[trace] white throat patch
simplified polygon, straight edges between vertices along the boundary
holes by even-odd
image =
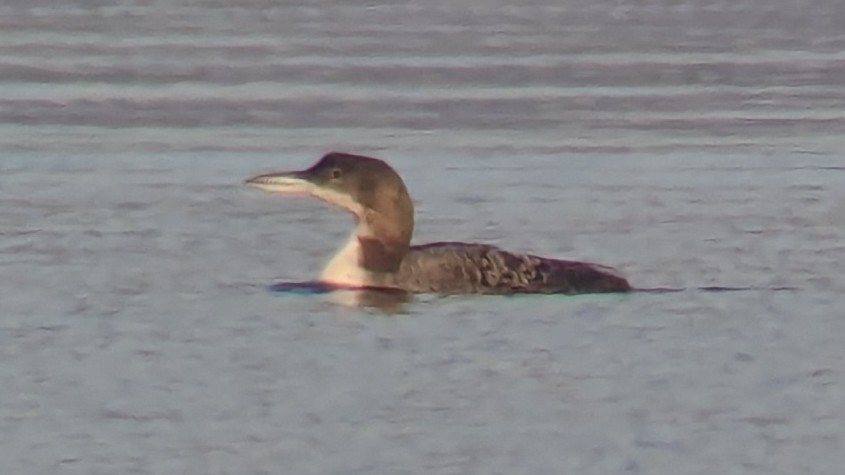
[[[346,242],[334,255],[320,273],[319,280],[326,283],[335,285],[357,287],[373,286],[378,285],[374,280],[371,272],[361,267],[360,263],[361,257],[361,246],[358,237],[367,235],[369,231],[365,223],[361,222]]]

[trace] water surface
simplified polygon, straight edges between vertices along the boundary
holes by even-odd
[[[535,0],[514,5],[495,1],[475,3],[263,2],[179,3],[6,2],[0,9],[0,417],[0,458],[7,473],[336,473],[666,473],[840,473],[842,465],[845,261],[845,170],[842,154],[845,119],[845,11],[839,2],[554,2]],[[637,287],[685,289],[678,292],[578,296],[422,297],[391,307],[348,307],[341,296],[270,292],[271,283],[309,280],[352,228],[349,216],[312,200],[268,196],[240,186],[243,178],[262,171],[305,166],[330,148],[369,153],[388,159],[404,176],[417,205],[416,242],[447,239],[490,242],[518,251],[595,261],[621,268]],[[706,287],[749,288],[733,292],[707,292]]]

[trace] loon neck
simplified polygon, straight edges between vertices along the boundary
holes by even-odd
[[[401,262],[408,251],[412,235],[413,217],[407,220],[397,219],[395,215],[393,217],[374,214],[367,216],[367,221],[360,221],[352,237],[357,240],[360,250],[359,255],[361,267],[374,272],[394,272],[398,270]]]
[[[360,264],[363,268],[376,272],[396,272],[409,248],[414,228],[414,210],[412,200],[401,178],[390,168],[390,173],[380,174],[376,173],[371,176],[372,180],[358,198],[362,208],[360,214],[356,214],[356,225],[355,235],[360,245]]]
[[[373,234],[367,223],[361,222],[345,243],[335,253],[320,273],[319,280],[334,285],[349,287],[396,287],[395,278],[395,273],[408,250],[409,244],[387,240]]]

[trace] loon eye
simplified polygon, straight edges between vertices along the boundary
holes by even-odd
[[[337,168],[334,168],[331,172],[331,178],[334,179],[338,179],[341,177],[342,173],[341,169]]]

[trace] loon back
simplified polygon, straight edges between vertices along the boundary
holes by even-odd
[[[491,294],[532,293],[581,293],[622,292],[631,290],[631,286],[623,276],[612,268],[591,263],[544,258],[528,254],[512,253],[491,245],[447,242],[412,246],[404,258],[396,275],[396,286],[411,293],[429,292],[448,294],[476,293]]]

